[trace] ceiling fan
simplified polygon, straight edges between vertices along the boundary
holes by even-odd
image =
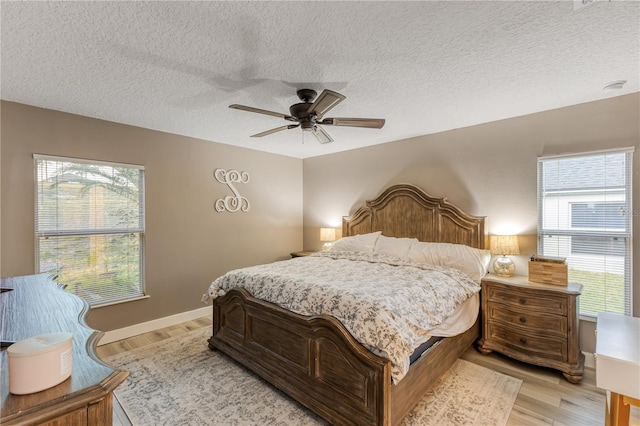
[[[326,89],[316,98],[317,92],[311,89],[301,89],[297,91],[297,95],[302,102],[292,105],[289,109],[290,115],[242,105],[234,104],[229,106],[230,108],[279,117],[299,124],[291,124],[282,126],[252,135],[251,137],[261,137],[285,130],[300,127],[304,131],[311,132],[320,143],[328,143],[333,141],[332,137],[319,125],[327,125],[372,128],[382,128],[385,123],[385,119],[363,118],[323,118],[326,113],[346,98],[345,96],[334,91]]]

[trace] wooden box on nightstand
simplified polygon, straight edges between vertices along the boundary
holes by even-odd
[[[524,362],[560,370],[568,381],[575,384],[582,379],[584,368],[584,357],[579,348],[578,298],[582,291],[582,285],[570,283],[566,286],[551,285],[531,282],[525,277],[513,277],[505,278],[490,274],[482,279],[482,336],[478,343],[479,351],[485,354],[496,351]]]

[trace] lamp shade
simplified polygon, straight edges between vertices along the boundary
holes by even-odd
[[[320,241],[326,242],[330,242],[335,241],[336,237],[336,235],[335,228],[320,228]]]
[[[518,241],[518,237],[515,235],[506,236],[504,235],[491,235],[490,238],[490,250],[491,254],[500,255],[516,255],[520,254],[520,251]]]

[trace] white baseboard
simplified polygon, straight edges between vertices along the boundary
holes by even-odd
[[[99,346],[160,329],[166,327],[175,325],[209,315],[212,311],[212,306],[207,306],[198,309],[181,313],[126,327],[106,332],[102,337],[98,343]]]
[[[585,367],[595,369],[595,358],[593,353],[583,352],[583,353],[585,357]]]
[[[104,345],[110,343],[149,332],[206,316],[211,313],[211,306],[206,306],[198,309],[177,314],[119,329],[106,332],[98,342],[98,346]],[[583,352],[585,359],[585,367],[590,368],[595,368],[595,359],[593,353]]]

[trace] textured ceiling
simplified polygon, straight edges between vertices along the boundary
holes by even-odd
[[[640,58],[640,3],[633,1],[602,1],[574,11],[572,1],[358,2],[6,2],[1,3],[1,99],[301,158],[310,157],[513,117],[639,91]],[[237,103],[284,113],[298,100],[295,93],[298,88],[334,89],[347,97],[326,116],[386,118],[386,126],[380,130],[338,127],[325,127],[336,141],[322,146],[311,135],[296,128],[257,139],[248,136],[289,123],[279,118],[229,109],[227,105]],[[616,80],[628,80],[622,91],[604,92],[603,85]]]

